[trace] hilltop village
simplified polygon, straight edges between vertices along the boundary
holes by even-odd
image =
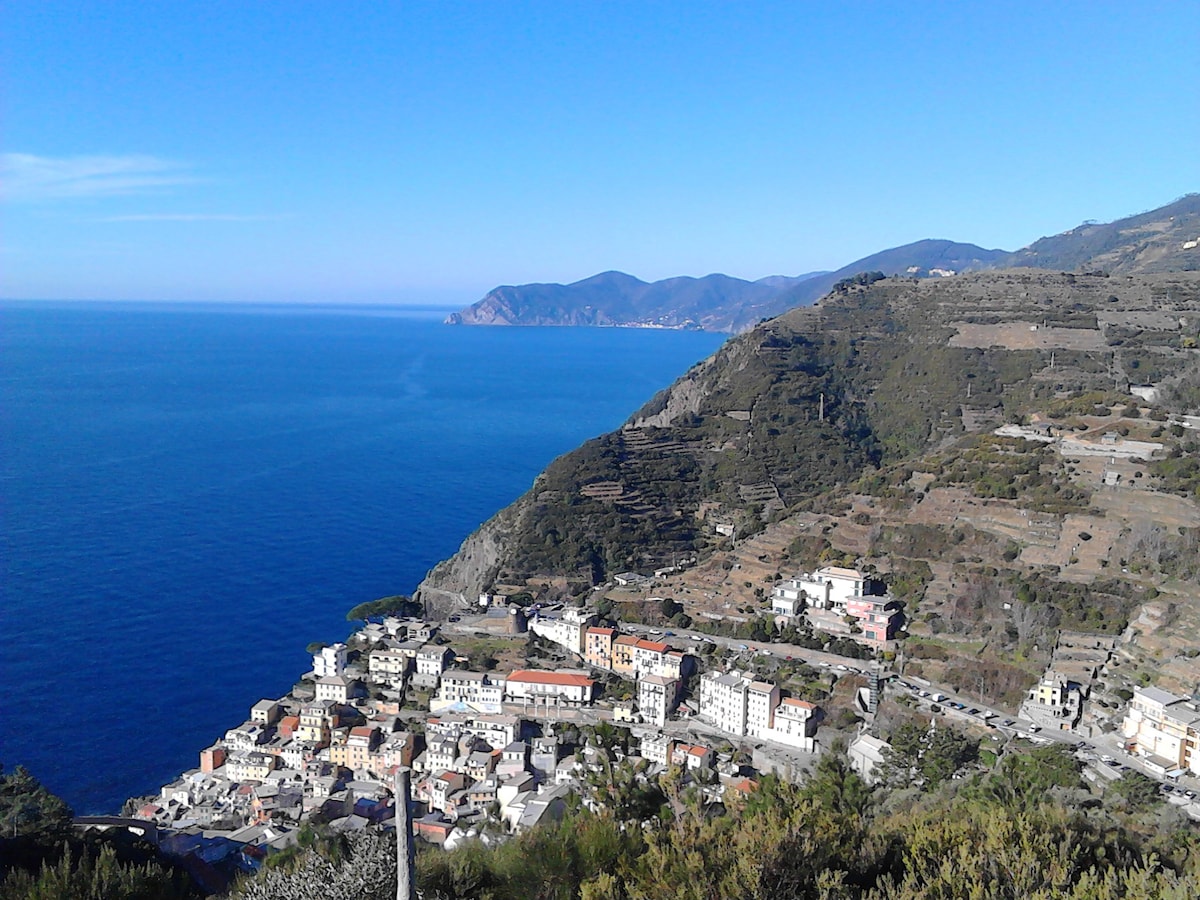
[[[904,614],[885,584],[852,567],[823,566],[777,583],[763,603],[776,626],[775,641],[750,641],[685,627],[674,631],[605,622],[589,606],[520,604],[504,594],[483,594],[476,609],[440,623],[392,615],[368,622],[343,643],[313,646],[313,667],[287,696],[254,703],[247,718],[199,753],[199,766],[127,811],[156,827],[158,846],[168,854],[252,871],[270,853],[294,845],[303,823],[321,823],[337,833],[390,825],[395,815],[392,788],[397,767],[411,768],[418,837],[449,849],[473,837],[489,842],[562,817],[572,806],[637,808],[639,798],[671,785],[670,797],[692,787],[704,803],[721,803],[728,793],[753,793],[763,772],[800,781],[826,747],[822,727],[848,742],[849,762],[868,780],[895,755],[872,726],[884,695],[949,726],[979,733],[984,741],[1063,742],[1089,764],[1087,777],[1105,784],[1136,768],[1165,782],[1162,791],[1196,818],[1195,789],[1200,789],[1200,706],[1152,687],[1136,691],[1118,730],[1086,714],[1091,686],[1111,656],[1112,643],[1090,635],[1062,635],[1052,667],[1022,705],[1020,718],[960,700],[925,681],[881,669],[880,661],[892,658]],[[779,642],[795,633],[811,636],[807,617],[843,625],[841,638],[824,633],[802,645]],[[653,577],[623,572],[619,581],[653,583]],[[501,672],[500,656],[527,663]]]

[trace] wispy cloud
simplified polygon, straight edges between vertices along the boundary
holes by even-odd
[[[139,222],[251,222],[277,220],[282,217],[270,215],[216,214],[200,213],[147,213],[141,214],[114,215],[100,218],[95,221],[114,223]]]
[[[181,163],[147,155],[48,157],[22,153],[0,154],[0,191],[7,200],[33,201],[114,196],[146,193],[198,181]]]

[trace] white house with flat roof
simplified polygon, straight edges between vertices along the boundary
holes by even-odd
[[[1136,754],[1149,765],[1172,777],[1185,773],[1200,775],[1200,705],[1193,699],[1182,697],[1154,687],[1136,689],[1122,724],[1122,732]]]
[[[343,643],[336,643],[322,648],[313,655],[313,674],[317,678],[343,675],[346,664],[347,646]]]

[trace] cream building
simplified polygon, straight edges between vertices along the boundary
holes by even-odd
[[[1133,746],[1132,750],[1144,760],[1148,766],[1161,770],[1164,775],[1192,774],[1200,776],[1200,705],[1194,700],[1178,696],[1154,687],[1136,689],[1121,728],[1125,737]]]

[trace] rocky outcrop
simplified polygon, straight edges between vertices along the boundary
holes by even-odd
[[[432,611],[461,607],[475,601],[493,582],[506,553],[506,536],[514,529],[521,514],[521,506],[519,501],[491,518],[467,538],[456,553],[433,568],[418,587],[414,599],[425,604]]]

